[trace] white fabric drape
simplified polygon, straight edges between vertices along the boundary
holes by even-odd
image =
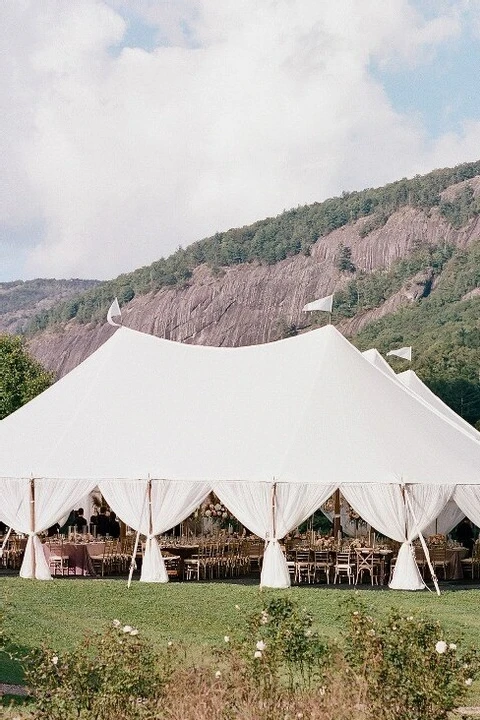
[[[261,577],[261,585],[265,587],[278,588],[290,587],[290,577],[285,557],[278,541],[294,528],[310,516],[335,490],[335,485],[323,485],[247,482],[221,482],[214,484],[213,489],[224,505],[237,517],[239,521],[257,535],[266,541]]]
[[[457,485],[454,491],[453,498],[460,509],[475,525],[480,526],[480,485]]]
[[[426,537],[436,534],[448,535],[451,531],[465,516],[465,514],[459,507],[452,497],[447,503],[437,518],[427,526],[424,528],[423,533]]]
[[[28,534],[28,539],[20,572],[20,576],[24,578],[47,580],[51,579],[49,567],[44,555],[43,547],[38,534],[53,525],[86,494],[92,489],[95,483],[91,481],[79,480],[34,479],[34,528],[32,524],[31,481],[27,479],[3,479],[0,485],[0,519],[18,532]]]
[[[346,484],[341,487],[342,492],[354,509],[370,524],[384,535],[402,543],[398,556],[392,580],[389,586],[393,589],[419,590],[425,587],[416,563],[412,542],[425,527],[437,516],[448,501],[453,491],[453,486],[441,485],[407,485],[403,486],[384,484],[364,485]],[[403,493],[408,493],[408,502]]]
[[[205,483],[179,482],[164,480],[141,481],[137,480],[116,480],[112,481],[103,481],[98,485],[107,502],[123,522],[146,536],[145,550],[140,580],[144,582],[168,582],[168,576],[156,537],[181,522],[197,508],[209,493],[210,485]],[[151,486],[151,492],[149,492],[149,481]]]

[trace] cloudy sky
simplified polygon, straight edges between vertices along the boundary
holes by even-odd
[[[373,186],[432,169],[480,159],[480,0],[119,0],[1,0],[0,17],[0,281],[36,277],[83,277],[104,279],[137,268],[205,236],[349,190]]]

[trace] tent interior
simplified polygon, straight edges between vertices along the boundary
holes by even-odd
[[[330,324],[318,330],[268,344],[236,348],[217,348],[177,343],[121,327],[100,348],[66,376],[0,423],[0,521],[29,536],[21,573],[22,577],[50,578],[38,535],[56,522],[97,485],[122,521],[147,537],[141,580],[161,583],[168,579],[156,537],[186,518],[212,490],[243,525],[266,541],[261,582],[266,587],[288,587],[291,578],[279,541],[321,506],[337,489],[373,528],[402,544],[391,584],[393,588],[416,589],[424,588],[412,551],[412,542],[453,503],[476,524],[480,525],[480,446],[477,433],[440,402],[434,403],[419,378],[396,376],[376,350],[364,356]]]

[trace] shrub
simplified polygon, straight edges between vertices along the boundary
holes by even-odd
[[[105,632],[86,637],[83,643],[71,651],[60,654],[45,646],[35,650],[24,660],[26,681],[36,699],[36,712],[34,717],[40,720],[69,720],[74,717],[91,720],[110,720],[117,717],[129,720],[146,717],[151,710],[153,704],[163,693],[164,688],[174,669],[175,652],[169,646],[162,656],[157,656],[135,628],[115,621]]]
[[[479,668],[478,656],[475,651],[462,648],[459,641],[453,642],[447,638],[438,623],[411,615],[405,616],[394,610],[385,620],[374,619],[366,613],[362,606],[358,605],[350,614],[348,630],[345,639],[347,661],[352,669],[366,681],[366,702],[373,716],[381,717],[385,720],[443,720],[464,696]]]

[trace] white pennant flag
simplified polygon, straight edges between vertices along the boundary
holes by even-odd
[[[412,357],[412,346],[403,347],[396,350],[392,350],[387,352],[387,356],[395,356],[411,361]]]
[[[122,323],[117,323],[113,321],[112,317],[121,316],[121,311],[118,302],[117,298],[115,298],[110,307],[107,314],[107,322],[111,325],[116,327],[120,327]]]
[[[334,295],[332,294],[323,298],[313,301],[305,305],[302,310],[303,312],[318,311],[325,311],[330,313],[332,312],[333,302]]]

